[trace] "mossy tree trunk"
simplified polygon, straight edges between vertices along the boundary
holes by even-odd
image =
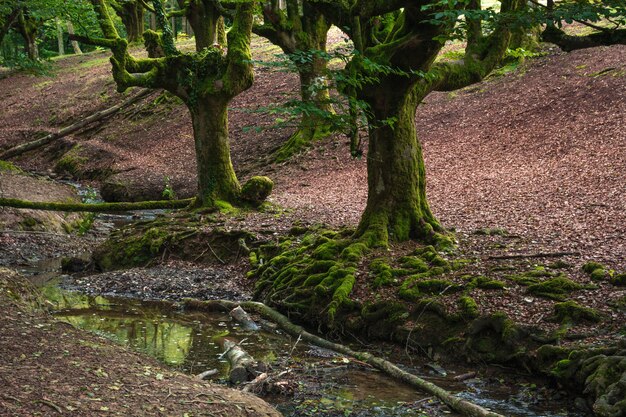
[[[125,0],[127,1],[111,1],[110,4],[122,21],[127,33],[127,40],[131,43],[141,41],[144,30],[144,6],[138,0],[131,1]]]
[[[239,198],[240,187],[230,159],[227,120],[227,106],[232,99],[252,85],[253,77],[250,52],[251,29],[255,2],[251,0],[238,2],[232,16],[233,25],[227,36],[227,52],[202,36],[198,39],[197,53],[183,54],[176,49],[171,31],[160,0],[153,0],[152,3],[161,33],[150,31],[144,33],[146,49],[160,52],[152,58],[137,59],[128,53],[128,43],[118,35],[108,13],[105,0],[91,0],[99,20],[105,39],[87,39],[86,41],[111,48],[113,55],[111,59],[114,77],[120,93],[133,86],[148,88],[165,89],[182,99],[190,111],[193,125],[198,179],[197,204],[209,206],[221,200],[233,203]],[[182,10],[194,27],[194,33],[215,34],[221,12],[213,6],[218,3],[210,0],[186,2],[188,6],[202,6],[202,9],[186,8]],[[212,14],[210,19],[200,19],[208,9]]]
[[[426,180],[425,169],[421,146],[416,134],[415,117],[416,108],[424,96],[414,85],[406,80],[398,79],[384,84],[369,92],[367,99],[372,111],[369,117],[369,148],[367,158],[368,180],[368,196],[366,208],[362,216],[357,233],[373,246],[385,246],[389,240],[400,241],[412,239],[433,240],[435,233],[444,231],[430,210],[426,195]],[[380,121],[389,121],[389,125]]]
[[[18,16],[18,23],[17,25],[19,32],[24,40],[24,48],[27,55],[30,60],[35,60],[39,59],[39,54],[37,42],[37,32],[43,23],[41,20],[34,17],[29,14],[28,10],[24,9],[21,9]]]
[[[356,97],[366,102],[370,107],[366,115],[369,127],[368,176],[368,201],[355,236],[370,246],[385,246],[390,240],[400,241],[416,239],[432,243],[440,242],[444,231],[430,209],[426,195],[426,174],[421,146],[415,130],[415,113],[418,105],[432,90],[453,90],[480,81],[500,62],[509,44],[511,31],[506,18],[500,18],[491,33],[484,37],[480,32],[481,22],[477,20],[470,21],[469,41],[463,62],[448,64],[434,62],[443,45],[437,38],[446,36],[452,29],[452,23],[433,24],[431,19],[436,10],[422,8],[422,3],[406,5],[402,8],[393,2],[378,2],[374,0],[363,0],[355,7],[331,14],[342,17],[332,23],[342,27],[349,27],[349,34],[359,52],[345,69],[364,82],[355,91]],[[501,16],[524,5],[524,0],[503,0],[501,10]],[[382,71],[373,71],[371,61],[387,69]],[[474,6],[481,4],[475,0]]]
[[[221,16],[215,5],[215,1],[198,0],[198,1],[178,0],[178,3],[193,31],[196,42],[196,50],[200,51],[213,45],[218,41],[219,21]],[[223,18],[222,20],[222,31],[223,29]]]
[[[285,54],[293,57],[293,61],[299,75],[301,99],[305,107],[310,107],[303,114],[296,130],[284,145],[276,151],[275,157],[278,162],[286,160],[294,154],[308,146],[315,140],[323,138],[330,134],[330,128],[322,113],[333,113],[329,94],[327,76],[328,76],[327,61],[321,54],[326,52],[327,33],[330,28],[330,24],[324,15],[311,6],[309,1],[299,2],[295,0],[287,0],[284,5],[279,0],[273,0],[265,3],[263,10],[263,24],[254,26],[253,30],[257,34],[264,37],[282,49]],[[306,61],[300,53],[308,54]]]
[[[236,201],[241,189],[231,162],[229,146],[227,109],[228,100],[210,98],[199,100],[197,104],[190,109],[193,125],[194,139],[196,155],[198,190],[198,204],[203,205],[209,205],[217,200]]]

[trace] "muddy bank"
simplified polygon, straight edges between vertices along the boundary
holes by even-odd
[[[138,354],[92,334],[80,331],[34,309],[19,296],[15,296],[26,284],[12,272],[2,268],[0,272],[1,287],[5,289],[0,295],[0,332],[4,335],[0,340],[0,383],[3,387],[0,403],[4,415],[56,415],[68,413],[79,415],[92,415],[102,413],[117,415],[139,414],[160,415],[173,415],[213,413],[224,413],[230,416],[280,416],[276,410],[255,396],[238,391],[210,385],[164,367],[154,360]]]

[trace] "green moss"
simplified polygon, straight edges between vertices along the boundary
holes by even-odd
[[[6,161],[0,160],[0,172],[22,172],[22,170],[14,165],[13,163]]]
[[[598,269],[602,269],[603,270],[605,269],[603,265],[597,262],[592,261],[585,263],[582,267],[582,269],[585,273],[590,274],[594,271]]]
[[[249,260],[250,264],[252,267],[256,267],[259,263],[258,257],[256,253],[257,252],[250,252],[249,256]]]
[[[458,301],[460,312],[463,318],[471,319],[475,318],[479,316],[479,309],[477,304],[473,298],[469,296],[461,296]]]
[[[612,285],[619,286],[626,286],[626,273],[622,273],[620,274],[616,274],[610,278],[610,282]]]
[[[71,149],[56,163],[55,170],[61,172],[66,172],[76,178],[82,178],[83,174],[83,168],[88,159],[85,157],[79,155],[82,149],[82,145],[76,145]]]
[[[607,275],[606,271],[603,269],[596,269],[591,272],[590,277],[592,281],[600,281],[604,280]]]
[[[262,204],[272,192],[274,185],[273,181],[269,178],[265,176],[254,176],[247,181],[243,186],[241,192],[241,199],[255,206],[258,206]]]
[[[567,293],[583,288],[583,286],[563,276],[559,276],[539,283],[533,284],[528,287],[528,292],[535,295],[561,301]]]
[[[369,268],[372,273],[374,277],[372,284],[374,288],[379,288],[379,287],[391,284],[394,282],[394,278],[393,274],[392,269],[388,264],[386,260],[387,259],[379,258],[371,261]]]
[[[364,255],[368,250],[367,245],[361,242],[357,242],[351,244],[344,249],[341,253],[341,258],[348,262],[358,262]]]
[[[27,216],[19,223],[22,229],[27,230],[33,230],[36,226],[40,224],[40,223],[37,219],[30,217]]]
[[[573,323],[588,322],[596,323],[602,320],[599,312],[594,309],[581,306],[577,303],[573,301],[566,301],[568,302],[557,303],[554,305],[555,319],[563,323],[569,322]]]
[[[505,230],[500,228],[482,228],[475,231],[474,234],[478,235],[495,236],[507,236],[508,234],[509,233]]]
[[[400,257],[400,262],[403,267],[408,269],[413,270],[418,273],[427,271],[429,268],[428,264],[422,259],[418,257],[414,256],[406,256],[401,258]]]
[[[504,282],[497,280],[493,280],[485,276],[477,276],[467,275],[462,277],[469,281],[468,288],[492,289],[503,289],[505,285]]]

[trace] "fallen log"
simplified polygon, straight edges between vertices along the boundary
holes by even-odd
[[[257,375],[258,364],[253,357],[240,347],[238,343],[226,338],[220,339],[220,344],[225,353],[221,354],[226,357],[230,365],[229,380],[232,384],[238,384],[255,379]]]
[[[120,212],[142,210],[165,209],[178,209],[190,206],[194,201],[194,199],[173,200],[144,201],[140,202],[102,203],[91,204],[81,203],[43,202],[37,202],[17,199],[5,198],[0,198],[0,207],[8,207],[25,209],[72,212]]]
[[[239,306],[249,311],[253,311],[270,320],[274,321],[286,332],[294,337],[300,337],[306,342],[347,355],[367,363],[393,377],[411,385],[420,390],[436,397],[453,410],[465,416],[472,417],[505,417],[499,414],[490,411],[480,406],[458,397],[446,390],[432,383],[403,370],[391,362],[366,352],[355,351],[344,345],[338,344],[308,332],[300,326],[294,324],[284,315],[262,303],[250,301],[237,302],[226,300],[201,301],[197,300],[186,300],[184,303],[185,307],[193,309],[214,311],[216,310],[229,311]]]
[[[239,306],[229,312],[229,314],[235,321],[239,322],[244,330],[256,331],[259,330],[259,326],[251,319],[244,309],[241,308],[241,306]]]
[[[142,98],[148,96],[153,90],[144,90],[121,103],[104,110],[95,113],[69,126],[64,128],[57,132],[49,134],[39,139],[16,146],[5,151],[0,154],[0,160],[5,160],[46,145],[57,139],[59,139],[77,131],[90,124],[112,115],[123,108],[138,101]]]

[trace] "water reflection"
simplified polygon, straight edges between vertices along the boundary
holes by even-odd
[[[169,304],[158,302],[141,302],[136,300],[86,295],[62,290],[55,286],[49,286],[43,289],[46,298],[53,304],[56,317],[77,327],[88,330],[151,355],[166,364],[187,373],[196,374],[216,367],[224,377],[228,366],[219,357],[222,351],[214,338],[227,332],[229,336],[240,342],[254,357],[261,358],[272,355],[275,350],[284,350],[285,345],[289,346],[288,340],[262,332],[253,333],[244,331],[231,321],[227,315],[220,313],[181,312],[173,309]]]

